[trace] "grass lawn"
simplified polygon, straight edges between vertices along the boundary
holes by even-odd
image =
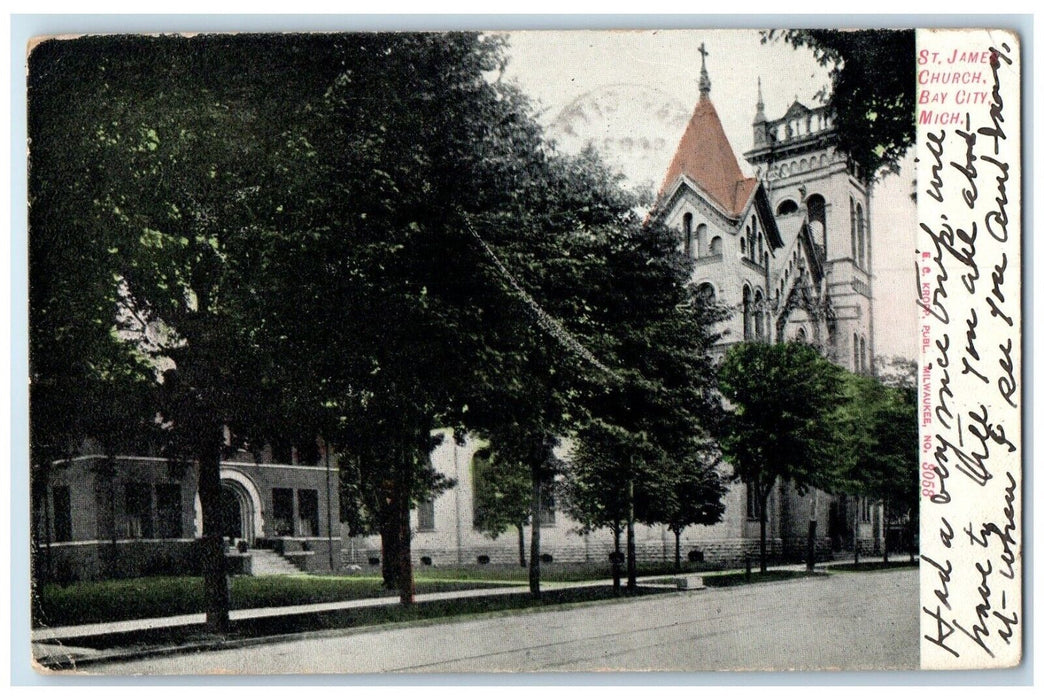
[[[438,567],[415,567],[415,575],[418,581],[422,580],[437,581],[442,580],[507,582],[528,583],[528,569],[515,565],[490,565],[462,568]],[[573,582],[607,580],[613,578],[610,564],[565,564],[553,563],[541,563],[541,580],[549,582]],[[673,563],[639,563],[637,576],[671,575],[675,573]],[[721,568],[700,563],[682,562],[682,573],[701,573]],[[626,579],[626,568],[621,566],[621,576]]]
[[[58,626],[168,616],[202,612],[204,604],[202,577],[149,577],[145,578],[45,586],[40,594],[36,624]],[[270,576],[266,577],[234,577],[232,581],[232,609],[242,609],[341,601],[397,595],[392,591],[384,590],[380,576]],[[417,575],[416,588],[418,593],[441,592],[507,585],[503,582],[483,582],[464,580],[434,580]]]

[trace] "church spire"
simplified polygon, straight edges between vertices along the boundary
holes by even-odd
[[[706,66],[706,57],[708,53],[702,41],[698,51],[701,55],[701,72],[699,82],[700,100],[709,99],[711,85]]]
[[[761,79],[759,75],[758,80],[758,96],[756,106],[756,113],[753,124],[758,124],[766,122],[767,120],[764,113],[764,105],[762,93]]]

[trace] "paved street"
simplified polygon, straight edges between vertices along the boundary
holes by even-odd
[[[724,669],[875,669],[916,668],[918,661],[918,574],[916,568],[886,572],[834,575],[830,577],[666,595],[573,609],[380,631],[359,631],[242,648],[90,666],[88,672],[125,674],[467,672],[510,671],[625,670],[694,671]]]

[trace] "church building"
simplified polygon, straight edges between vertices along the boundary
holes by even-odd
[[[682,251],[693,259],[693,284],[703,294],[735,310],[724,324],[720,351],[741,340],[795,341],[813,344],[830,360],[852,371],[870,373],[874,354],[869,185],[864,175],[837,147],[828,108],[807,107],[796,100],[778,120],[765,117],[760,85],[752,123],[754,147],[743,155],[753,175],[745,175],[711,100],[711,84],[702,47],[699,98],[664,177],[653,214],[680,232]],[[90,453],[53,466],[48,482],[34,499],[34,558],[57,578],[83,579],[192,571],[201,523],[194,468],[176,469],[158,457],[120,457],[113,461]],[[226,538],[242,572],[379,570],[381,550],[378,536],[355,536],[339,520],[336,465],[321,454],[273,454],[268,448],[263,456],[245,454],[222,465]],[[477,529],[473,479],[485,445],[473,438],[444,440],[430,455],[434,467],[457,485],[414,511],[412,552],[418,567],[513,563],[519,560],[518,535],[511,531],[493,540]],[[862,552],[879,552],[882,542],[881,509],[859,499],[822,493],[800,495],[790,484],[778,484],[768,501],[768,542],[772,558],[799,560],[805,551],[810,508],[816,508],[819,557],[857,543]],[[739,482],[726,493],[724,520],[712,526],[689,527],[682,535],[682,556],[732,566],[758,551],[760,525],[757,499]],[[544,561],[605,563],[614,543],[608,530],[583,535],[549,498],[539,523]],[[674,536],[664,527],[637,526],[638,559],[645,562],[674,560]]]
[[[720,353],[731,344],[746,340],[807,342],[816,346],[828,359],[854,372],[870,373],[873,365],[873,341],[868,184],[857,166],[838,150],[828,107],[808,108],[796,100],[778,120],[766,118],[760,87],[752,125],[754,147],[744,155],[755,176],[745,176],[713,104],[705,51],[701,46],[700,96],[667,170],[652,214],[680,232],[682,251],[693,259],[693,283],[701,293],[735,310],[724,324]],[[473,466],[483,446],[468,439],[462,446],[447,438],[431,457],[436,469],[457,481],[457,486],[416,511],[413,551],[421,565],[464,565],[482,561],[517,562],[518,546],[511,531],[493,541],[474,528]],[[883,534],[881,509],[863,499],[823,493],[799,495],[791,484],[778,484],[768,501],[768,538],[772,556],[799,560],[806,550],[810,509],[816,507],[819,556],[852,546],[854,531],[862,552],[880,552]],[[713,526],[689,527],[683,534],[683,556],[734,566],[759,548],[758,500],[739,482],[726,493],[724,520]],[[549,510],[541,515],[541,546],[548,561],[605,561],[614,544],[608,531],[581,536],[566,515]],[[636,526],[638,559],[669,561],[673,559],[673,535],[665,527]],[[346,560],[363,565],[380,557],[380,538],[352,538],[345,532]]]

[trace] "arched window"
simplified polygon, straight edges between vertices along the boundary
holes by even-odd
[[[859,356],[859,341],[858,334],[854,333],[853,336],[853,371],[857,373],[860,369]]]
[[[708,247],[707,234],[708,228],[706,224],[699,224],[696,229],[696,256],[702,257],[708,254]]]
[[[741,256],[746,256],[746,237],[742,236],[740,238],[740,248]]]
[[[803,327],[799,327],[795,337],[796,342],[803,343],[807,342],[806,332]]]
[[[784,199],[778,206],[776,212],[777,216],[784,216],[795,213],[797,212],[799,208],[796,202],[791,199]]]
[[[813,241],[825,248],[827,235],[826,222],[826,203],[824,197],[818,194],[813,194],[807,199],[808,219],[810,224]]]
[[[851,242],[851,256],[853,261],[857,261],[858,250],[857,243],[856,207],[854,198],[850,197],[850,220]]]
[[[755,294],[754,303],[754,313],[755,337],[760,340],[764,339],[765,331],[764,325],[763,298],[761,291],[759,291]]]
[[[763,232],[759,231],[757,240],[758,260],[761,261],[764,257],[764,237]]]
[[[709,252],[711,256],[716,256],[722,254],[722,238],[719,236],[715,236],[710,243],[710,248]]]
[[[694,253],[692,224],[693,218],[692,213],[686,213],[683,217],[683,252],[686,257],[692,257]]]
[[[743,291],[743,336],[744,340],[750,340],[753,334],[752,313],[752,303],[750,287],[744,286]]]
[[[857,237],[858,241],[858,252],[857,263],[862,268],[866,269],[866,258],[865,223],[862,205],[857,203],[856,208]]]
[[[866,340],[864,335],[860,340],[860,371],[865,374],[868,370],[867,359]]]
[[[707,304],[712,304],[716,302],[716,294],[713,286],[709,283],[706,282],[701,284],[697,287],[696,294],[698,298]]]

